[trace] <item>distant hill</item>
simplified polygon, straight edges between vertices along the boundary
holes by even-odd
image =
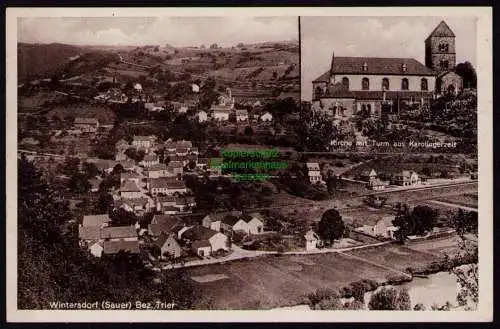
[[[45,44],[36,44],[18,43],[18,78],[21,81],[27,78],[32,79],[46,76],[69,61],[70,58],[79,55],[86,50],[82,47],[57,43]]]

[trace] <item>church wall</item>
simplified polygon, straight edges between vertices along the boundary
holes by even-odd
[[[455,93],[458,93],[462,88],[463,81],[461,77],[455,73],[451,72],[441,77],[441,92],[445,92],[449,89],[447,88],[451,85],[454,85]]]
[[[319,87],[323,90],[323,94],[325,92],[327,85],[327,83],[325,82],[313,82],[313,92],[312,90],[313,96],[312,94],[312,99],[316,99],[315,94],[316,88]]]
[[[435,76],[408,76],[400,75],[396,76],[392,75],[385,76],[381,75],[337,75],[333,76],[333,83],[341,82],[343,77],[347,77],[349,80],[349,90],[354,91],[362,91],[362,79],[366,77],[369,79],[369,86],[371,91],[382,91],[382,78],[389,78],[389,91],[401,91],[402,79],[406,77],[409,82],[409,91],[421,91],[421,79],[426,78],[428,82],[428,90],[433,91],[435,87]]]

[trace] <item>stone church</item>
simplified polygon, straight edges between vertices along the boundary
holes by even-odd
[[[347,57],[337,57],[332,53],[331,66],[329,70],[313,81],[313,108],[322,110],[338,119],[347,118],[360,111],[366,111],[372,115],[377,116],[381,115],[383,104],[388,104],[391,113],[398,112],[401,104],[424,104],[437,95],[445,93],[458,93],[462,88],[462,78],[453,71],[456,65],[455,34],[445,22],[441,21],[425,41],[425,65],[412,58]]]

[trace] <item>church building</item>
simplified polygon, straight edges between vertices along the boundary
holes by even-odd
[[[383,104],[388,104],[391,113],[398,112],[401,104],[428,103],[435,95],[447,92],[457,94],[462,88],[462,78],[453,71],[456,65],[455,40],[455,35],[446,22],[442,21],[425,40],[425,65],[412,58],[347,57],[337,57],[332,53],[331,66],[329,70],[313,81],[313,108],[323,110],[337,119],[347,118],[361,111],[365,111],[371,115],[379,117],[382,113]]]

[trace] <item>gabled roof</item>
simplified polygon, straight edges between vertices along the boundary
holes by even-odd
[[[331,72],[335,75],[349,74],[364,75],[369,75],[373,74],[380,75],[426,75],[433,76],[437,74],[432,70],[416,60],[412,58],[392,58],[370,57],[334,57],[333,66],[331,70],[326,72],[313,81],[316,82],[327,82],[326,78]],[[406,71],[403,71],[403,64],[406,64]],[[362,70],[365,65],[366,71]]]
[[[191,228],[183,233],[183,237],[192,240],[208,240],[213,236],[219,232],[210,229],[199,225]]]
[[[183,222],[178,216],[164,215],[155,215],[152,220],[148,227],[149,234],[155,236],[159,235],[163,233],[172,233],[175,229],[175,228],[184,226]]]
[[[192,244],[192,248],[196,249],[206,247],[211,247],[210,242],[207,240],[197,240],[199,241],[194,241]]]
[[[236,115],[248,115],[248,111],[244,109],[240,109],[242,110],[236,110]]]
[[[168,240],[169,240],[178,245],[178,243],[174,236],[176,236],[173,234],[161,234],[159,238],[153,243],[160,248],[162,248]]]
[[[264,221],[262,217],[259,213],[253,213],[249,214],[245,214],[241,216],[241,219],[247,223],[248,223],[254,218],[255,218],[263,223]]]
[[[126,238],[137,237],[137,233],[135,227],[133,226],[117,226],[113,227],[108,227],[102,228],[101,232],[101,236],[103,239],[112,238]]]
[[[110,218],[109,218],[108,214],[100,214],[96,215],[92,215],[84,216],[83,218],[82,225],[85,227],[92,226],[96,227],[100,227],[104,224],[110,222]]]
[[[316,162],[309,162],[305,164],[307,165],[306,166],[308,170],[320,170],[320,167],[318,163]]]
[[[103,253],[106,254],[116,254],[120,251],[130,252],[131,253],[135,254],[139,253],[139,242],[137,241],[104,241],[103,248]]]
[[[142,191],[140,189],[135,182],[135,181],[130,180],[126,180],[122,182],[120,189],[121,192],[138,192]]]
[[[319,236],[312,230],[309,230],[304,236],[305,239],[309,241],[318,240],[319,240]]]
[[[79,238],[83,240],[99,240],[101,237],[101,228],[97,226],[81,226],[80,224],[79,229]]]
[[[222,222],[228,225],[232,226],[236,224],[240,219],[239,217],[229,214],[230,215],[226,215],[222,220]]]
[[[434,37],[455,37],[455,35],[451,29],[443,19],[437,26],[430,34],[427,39]]]
[[[330,80],[330,71],[328,71],[324,73],[314,80],[312,81],[315,82],[329,82]]]
[[[163,177],[161,178],[151,179],[150,182],[150,188],[158,188],[177,189],[186,189],[186,187],[185,182],[172,179],[168,179],[168,178]]]

